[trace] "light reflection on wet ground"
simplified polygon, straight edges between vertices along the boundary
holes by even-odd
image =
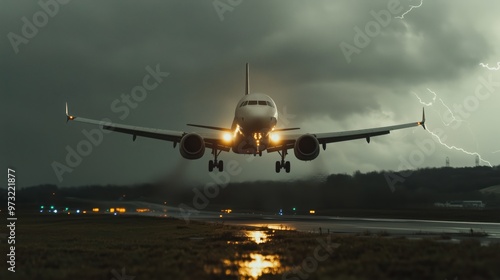
[[[285,267],[281,264],[279,256],[275,254],[262,254],[258,249],[253,252],[239,254],[238,252],[235,256],[222,260],[220,265],[205,265],[205,271],[210,274],[230,276],[235,276],[241,280],[249,280],[258,279],[262,276],[268,274],[282,274],[289,268]],[[262,230],[247,230],[242,232],[247,239],[248,240],[242,242],[234,241],[226,241],[230,244],[239,245],[254,243],[258,245],[270,241],[275,230],[264,231]]]
[[[268,234],[264,231],[259,230],[256,230],[252,231],[245,231],[245,235],[252,241],[258,244],[264,243],[268,241]]]

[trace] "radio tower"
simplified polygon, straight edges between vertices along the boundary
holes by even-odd
[[[475,163],[476,167],[481,165],[480,164],[479,156],[476,155],[475,159]]]
[[[449,157],[446,157],[446,167],[449,167],[450,165],[450,161]]]

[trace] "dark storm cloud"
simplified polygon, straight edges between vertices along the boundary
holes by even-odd
[[[343,41],[352,45],[356,26],[362,29],[374,19],[371,13],[386,10],[388,1],[247,1],[224,13],[222,22],[211,1],[108,1],[104,2],[74,1],[59,6],[59,11],[25,44],[20,44],[17,55],[7,35],[12,32],[22,36],[23,16],[32,21],[33,14],[43,9],[35,2],[2,1],[0,8],[2,41],[0,70],[2,102],[0,106],[7,117],[2,122],[2,129],[11,135],[1,140],[2,154],[10,164],[23,168],[30,176],[23,179],[26,184],[58,181],[50,164],[56,161],[64,163],[67,145],[74,148],[84,137],[81,131],[93,129],[84,125],[64,122],[64,102],[68,101],[73,114],[99,119],[107,117],[115,121],[145,126],[188,131],[185,124],[191,122],[229,126],[236,102],[243,93],[245,62],[251,63],[251,86],[254,91],[269,94],[294,117],[293,122],[307,126],[307,131],[328,130],[316,120],[333,120],[331,127],[350,129],[414,119],[420,107],[410,92],[433,85],[454,84],[476,70],[478,63],[495,55],[495,46],[498,42],[485,22],[474,23],[474,16],[462,16],[477,8],[473,3],[456,5],[452,1],[427,2],[407,15],[404,20],[394,18],[348,63],[339,46]],[[63,185],[91,183],[134,183],[160,177],[166,171],[186,166],[194,179],[206,180],[206,159],[186,165],[178,161],[184,161],[170,143],[145,139],[134,142],[125,135],[106,134],[102,143],[71,173],[65,173]],[[156,67],[171,74],[122,120],[119,114],[111,109],[111,104],[140,84],[147,73],[146,66]],[[379,155],[374,152],[354,157],[348,154],[356,152],[356,145],[341,146],[343,155],[336,154],[335,168],[346,166],[342,171],[354,170],[357,162],[377,162]],[[252,172],[267,174],[276,158],[269,154],[260,167],[245,163]],[[479,12],[483,18],[495,19],[493,7],[481,4]],[[413,1],[401,1],[401,9],[406,10]],[[358,122],[367,116],[376,116],[368,122]],[[386,138],[379,143],[395,143]],[[497,5],[496,1],[488,1],[489,5]],[[401,151],[409,147],[401,144]],[[395,166],[384,162],[381,166]]]

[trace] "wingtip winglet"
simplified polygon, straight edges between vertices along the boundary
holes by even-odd
[[[67,101],[66,104],[65,108],[66,118],[67,123],[69,120],[73,120],[75,117],[69,114],[68,105]]]
[[[422,122],[421,120],[420,125],[422,125],[422,126],[426,131],[425,120],[426,122],[425,117],[425,108],[423,108],[422,115]]]

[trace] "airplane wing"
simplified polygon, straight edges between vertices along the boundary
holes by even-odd
[[[426,130],[425,123],[425,112],[423,109],[422,120],[420,121],[397,125],[383,127],[366,129],[336,132],[322,133],[312,133],[311,135],[315,136],[320,144],[325,148],[327,143],[346,141],[358,139],[366,139],[369,144],[371,136],[372,137],[389,134],[393,130],[408,128],[412,127],[421,126]],[[279,145],[273,146],[268,148],[267,151],[270,152],[293,149],[295,144],[296,139],[305,134],[291,134],[289,135],[282,135]]]
[[[69,114],[67,102],[66,104],[66,113],[67,121],[74,121],[91,124],[98,125],[107,130],[128,134],[132,135],[134,142],[137,136],[138,136],[174,142],[174,146],[181,141],[181,138],[188,132],[166,130],[162,129],[151,128],[119,124],[104,120],[96,120],[74,116]],[[221,135],[214,133],[200,133],[204,140],[206,148],[216,148],[223,151],[229,151],[231,148],[223,143]]]

